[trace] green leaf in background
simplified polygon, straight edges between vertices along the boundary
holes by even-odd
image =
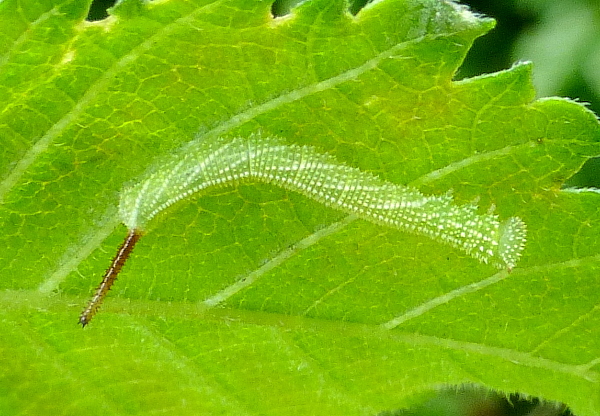
[[[386,0],[373,3],[352,16],[342,0],[309,0],[284,17],[272,19],[269,2],[241,0],[175,0],[147,3],[123,0],[106,20],[84,22],[90,2],[6,0],[0,3],[0,230],[0,357],[0,414],[112,414],[370,415],[407,406],[438,386],[473,383],[505,392],[518,392],[566,403],[580,416],[600,413],[598,272],[600,265],[600,192],[565,192],[560,186],[590,157],[600,153],[600,130],[595,116],[580,104],[557,98],[534,101],[529,63],[499,73],[458,81],[452,79],[474,39],[493,27],[493,20],[476,17],[458,5],[435,0]],[[350,218],[297,194],[257,182],[205,192],[173,207],[151,224],[99,314],[83,331],[76,319],[127,230],[115,218],[120,188],[155,162],[198,135],[246,136],[257,131],[333,154],[338,160],[399,184],[409,184],[433,195],[453,190],[457,204],[477,199],[483,213],[493,204],[501,218],[520,216],[528,224],[528,245],[514,272],[498,271],[438,242]]]
[[[535,64],[534,84],[538,95],[542,96],[561,91],[572,89],[582,80],[587,90],[585,96],[600,98],[600,72],[597,68],[600,61],[600,15],[597,2],[589,0],[568,0],[560,2],[533,0],[527,0],[516,5],[522,13],[537,13],[540,24],[533,30],[527,31],[520,36],[515,46],[514,56],[533,60]]]

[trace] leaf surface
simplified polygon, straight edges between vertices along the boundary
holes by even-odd
[[[597,272],[600,265],[599,192],[565,192],[560,185],[590,157],[600,153],[600,132],[596,118],[580,104],[557,98],[533,101],[530,63],[517,64],[507,71],[464,80],[456,73],[473,40],[493,27],[493,20],[477,17],[455,4],[424,0],[388,0],[375,2],[352,17],[342,1],[308,0],[286,17],[272,19],[269,2],[240,0],[151,2],[123,1],[101,23],[84,22],[89,4],[79,1],[42,2],[9,0],[0,3],[0,200],[0,305],[1,341],[0,414],[254,414],[344,415],[373,414],[410,405],[418,396],[442,385],[468,383],[565,402],[580,416],[600,413]],[[115,216],[121,187],[198,135],[242,137],[258,131],[294,143],[312,145],[346,163],[392,182],[414,186],[431,195],[451,191],[459,205],[477,200],[482,213],[493,205],[501,218],[520,216],[528,225],[528,242],[522,259],[512,273],[497,270],[434,240],[374,225],[326,208],[296,193],[256,182],[208,191],[175,205],[151,223],[98,316],[82,332],[77,317],[127,231]]]

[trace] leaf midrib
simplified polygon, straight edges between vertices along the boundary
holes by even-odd
[[[345,337],[354,338],[358,336],[375,341],[391,340],[413,347],[417,345],[443,348],[449,350],[472,353],[501,359],[508,363],[522,365],[526,367],[543,369],[579,378],[588,382],[596,383],[600,381],[600,373],[591,369],[595,362],[574,365],[564,363],[508,348],[492,346],[481,343],[455,340],[448,338],[385,329],[380,325],[328,320],[302,316],[250,310],[233,309],[225,307],[201,310],[198,305],[182,302],[162,302],[116,298],[103,307],[103,314],[125,314],[139,324],[134,327],[139,326],[143,320],[159,316],[163,319],[174,321],[182,321],[191,319],[230,325],[235,322],[278,329],[286,332],[293,331],[312,331],[323,334],[328,333],[333,334],[337,337]],[[73,326],[78,330],[75,319],[83,298],[70,296],[58,295],[51,299],[41,299],[41,304],[32,306],[29,302],[37,295],[32,291],[0,291],[0,302],[6,310],[39,309],[40,307],[51,312],[65,312],[65,304],[69,305],[74,317]],[[600,259],[599,255],[591,258],[594,262]]]

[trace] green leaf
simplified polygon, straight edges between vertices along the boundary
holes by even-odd
[[[562,91],[573,91],[573,87],[579,82],[583,84],[582,88],[589,97],[600,97],[600,75],[597,70],[600,53],[600,44],[598,40],[598,28],[600,24],[600,16],[597,12],[597,5],[592,2],[579,2],[575,0],[561,3],[543,1],[523,7],[520,11],[525,14],[536,14],[539,23],[534,30],[527,31],[519,36],[514,52],[515,56],[526,57],[533,60],[536,64],[536,69],[533,80],[538,94],[545,95]]]
[[[493,21],[475,16],[455,4],[434,0],[385,0],[370,4],[353,17],[342,0],[308,0],[287,16],[273,20],[269,2],[240,0],[177,0],[145,3],[126,0],[115,7],[110,18],[92,24],[84,21],[90,1],[0,1],[0,200],[0,306],[1,339],[0,404],[1,414],[254,414],[345,415],[372,414],[408,406],[421,395],[446,384],[474,383],[505,392],[515,391],[567,403],[580,416],[600,413],[597,272],[600,266],[600,193],[561,191],[561,185],[590,157],[600,153],[600,131],[596,117],[580,104],[556,97],[532,102],[531,65],[523,62],[504,72],[459,81],[453,79],[473,40],[493,27]],[[247,136],[256,131],[327,151],[343,162],[399,184],[410,184],[431,195],[452,191],[458,204],[478,199],[483,213],[493,204],[501,218],[519,216],[528,224],[528,242],[522,260],[512,272],[499,271],[436,241],[354,219],[295,193],[257,182],[208,191],[178,204],[152,222],[95,320],[83,331],[77,324],[78,315],[126,233],[115,214],[121,187],[197,135]]]

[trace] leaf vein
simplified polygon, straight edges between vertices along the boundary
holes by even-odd
[[[282,251],[264,264],[241,279],[212,296],[200,302],[198,306],[201,310],[211,308],[224,302],[242,290],[248,287],[254,283],[264,275],[301,251],[317,243],[324,238],[336,233],[338,231],[357,219],[356,215],[349,215],[340,221],[332,224],[306,237],[290,247]]]
[[[167,25],[160,31],[148,38],[114,63],[85,93],[76,103],[70,111],[59,120],[37,141],[29,149],[15,165],[8,175],[0,184],[0,202],[2,202],[5,196],[17,183],[33,163],[45,152],[58,136],[80,116],[89,105],[97,99],[100,93],[108,88],[112,80],[123,70],[138,59],[145,52],[151,49],[159,39],[163,38],[183,24],[192,19],[210,6],[215,6],[218,2],[202,7],[190,14],[179,18],[172,23]]]

